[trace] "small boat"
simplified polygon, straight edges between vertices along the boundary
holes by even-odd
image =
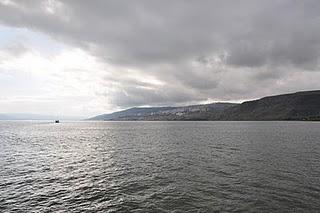
[[[60,121],[59,120],[55,120],[55,123],[60,123]]]

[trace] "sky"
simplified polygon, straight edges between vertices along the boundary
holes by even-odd
[[[316,0],[202,0],[198,1],[172,0],[151,1],[147,0],[21,0],[0,0],[0,113],[29,113],[87,117],[136,106],[173,106],[224,101],[239,102],[277,94],[319,89],[320,71],[320,1]]]

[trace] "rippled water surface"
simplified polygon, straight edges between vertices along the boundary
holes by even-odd
[[[72,122],[56,124],[43,122],[0,122],[0,212],[20,211],[27,212],[182,212],[320,212],[320,123],[312,122]]]

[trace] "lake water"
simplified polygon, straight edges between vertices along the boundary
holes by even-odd
[[[314,122],[72,122],[56,124],[48,122],[0,122],[0,212],[18,211],[23,212],[138,212],[320,212],[320,123]]]

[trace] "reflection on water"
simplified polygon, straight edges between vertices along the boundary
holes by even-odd
[[[35,122],[0,122],[0,211],[43,212],[50,211],[139,212],[212,212],[216,211],[265,212],[317,212],[320,208],[320,123],[296,122],[79,122],[58,124]]]

